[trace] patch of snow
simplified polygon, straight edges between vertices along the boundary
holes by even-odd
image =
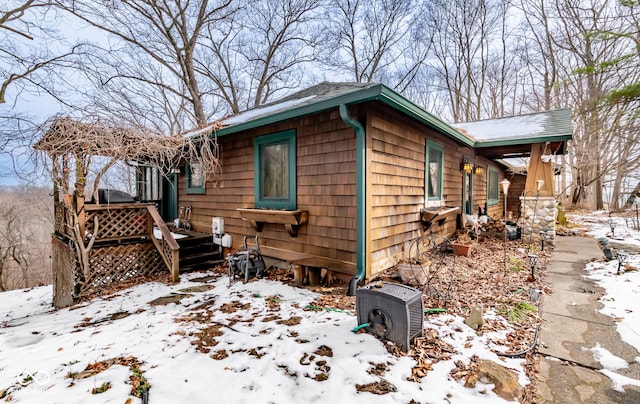
[[[66,309],[51,311],[51,286],[0,293],[0,390],[10,387],[12,401],[23,403],[123,403],[130,397],[135,404],[142,400],[130,396],[129,369],[118,364],[85,379],[71,380],[68,375],[81,372],[90,364],[111,358],[134,356],[141,362],[141,369],[150,384],[150,403],[201,402],[254,403],[346,402],[361,403],[451,402],[499,403],[506,402],[491,391],[493,386],[478,383],[474,389],[466,388],[449,375],[457,359],[468,364],[472,355],[495,361],[517,372],[521,385],[529,383],[522,367],[524,360],[501,358],[487,345],[492,338],[503,338],[506,332],[478,334],[463,323],[463,318],[446,314],[430,316],[424,327],[436,329],[439,336],[454,347],[453,358],[435,363],[433,369],[418,383],[407,380],[415,363],[411,356],[397,357],[387,351],[385,343],[371,335],[350,332],[358,323],[353,313],[304,310],[318,295],[310,291],[266,280],[235,284],[229,289],[227,277],[205,283],[212,289],[201,292],[186,292],[181,289],[204,285],[191,280],[203,273],[182,274],[180,283],[169,285],[154,282],[140,285]],[[358,393],[355,386],[385,380],[394,385],[397,391],[382,395]],[[220,335],[200,352],[195,344],[198,333],[210,327],[218,327]],[[204,322],[184,320],[185,316],[198,312],[197,307],[209,304],[211,318]],[[150,304],[155,298],[177,296],[176,302],[162,305]],[[369,372],[374,364],[386,364],[383,377]],[[111,388],[95,396],[91,390],[110,382]],[[127,312],[128,316],[115,320],[110,319],[115,312]],[[214,360],[212,354],[225,351],[226,357]],[[278,300],[277,308],[270,307],[270,299]],[[241,307],[233,311],[224,308]]]
[[[604,369],[615,371],[619,369],[627,368],[628,364],[625,360],[613,354],[606,349],[601,347],[599,343],[596,343],[596,346],[592,348],[583,348],[583,350],[587,350],[592,352],[596,360],[602,365]]]
[[[623,387],[626,386],[633,386],[640,387],[640,381],[638,380],[627,377],[606,369],[599,371],[609,378],[612,382],[612,388],[617,391],[624,393],[625,391]]]
[[[256,108],[242,112],[224,119],[222,121],[223,126],[230,126],[245,123],[260,117],[283,111],[302,104],[316,97],[314,95],[302,98],[289,100],[290,101],[281,102],[266,106]]]
[[[640,274],[638,270],[630,271],[617,275],[618,262],[614,260],[609,262],[595,262],[587,264],[588,278],[595,280],[598,285],[606,290],[606,294],[599,299],[604,306],[599,312],[616,319],[617,330],[623,341],[633,346],[640,351],[640,310],[637,310],[637,303],[640,298]],[[640,269],[640,255],[631,255],[627,261],[629,265]]]
[[[605,289],[606,294],[599,299],[604,306],[600,312],[615,319],[618,331],[623,341],[635,347],[640,352],[640,310],[637,310],[637,303],[640,298],[640,254],[630,254],[625,265],[634,269],[617,275],[618,263],[615,259],[609,262],[603,261],[590,262],[586,265],[587,277],[593,280],[601,287]],[[572,222],[577,223],[584,227],[587,233],[595,238],[604,237],[611,238],[608,211],[598,211],[588,215],[576,216],[570,216]],[[618,217],[613,219],[617,224],[615,228],[615,242],[619,245],[640,246],[640,232],[627,225],[624,219]]]
[[[543,132],[545,123],[548,118],[543,114],[532,114],[518,116],[461,123],[452,124],[453,127],[462,129],[478,141],[486,141],[516,138],[525,138],[539,135]]]
[[[155,238],[159,240],[161,240],[163,236],[159,228],[155,227],[154,226],[153,233]],[[172,232],[171,231],[171,235],[172,235],[174,239],[179,239],[188,237],[187,235],[179,234]]]

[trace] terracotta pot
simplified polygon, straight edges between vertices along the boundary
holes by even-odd
[[[453,250],[455,255],[460,256],[469,256],[471,249],[472,246],[469,244],[465,244],[456,242],[452,242]]]
[[[403,282],[411,286],[417,286],[415,285],[424,286],[427,282],[427,272],[429,267],[429,263],[423,264],[412,264],[402,263],[397,265],[397,270]]]

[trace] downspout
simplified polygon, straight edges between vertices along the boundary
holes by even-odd
[[[365,147],[365,129],[362,124],[353,118],[350,114],[346,104],[341,104],[339,107],[340,116],[344,123],[354,128],[356,136],[356,272],[354,278],[350,281],[347,294],[351,296],[355,295],[357,284],[365,279],[366,265],[365,243],[366,235],[366,230],[365,225],[366,215],[365,194],[366,196],[365,173],[366,150]]]

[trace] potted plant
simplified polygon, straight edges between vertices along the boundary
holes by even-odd
[[[452,245],[454,254],[458,256],[469,256],[472,246],[472,240],[468,233],[463,233],[458,236],[457,240],[452,241]]]

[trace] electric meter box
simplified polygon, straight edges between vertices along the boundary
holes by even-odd
[[[220,235],[224,234],[224,218],[220,217],[213,217],[212,220],[212,234],[216,235]]]

